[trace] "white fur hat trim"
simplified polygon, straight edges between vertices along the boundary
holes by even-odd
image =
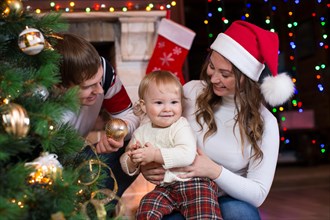
[[[262,83],[261,86],[261,93],[262,93],[264,97],[266,102],[270,104],[272,106],[276,106],[284,104],[287,101],[293,96],[295,88],[292,80],[286,73],[282,73],[275,76],[268,76],[264,78]]]

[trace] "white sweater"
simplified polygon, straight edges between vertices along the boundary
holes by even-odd
[[[203,87],[202,81],[190,81],[184,85],[184,93],[187,98],[184,108],[185,110],[184,114],[190,123],[197,136],[198,147],[215,162],[223,166],[222,173],[218,178],[214,180],[223,191],[222,194],[227,194],[235,198],[250,203],[258,208],[264,201],[269,192],[274,176],[278,157],[279,145],[279,129],[277,121],[273,114],[264,106],[261,107],[260,111],[264,121],[264,132],[262,140],[259,144],[263,153],[263,159],[259,165],[257,161],[249,159],[253,153],[251,144],[245,141],[243,155],[241,148],[241,140],[239,132],[238,125],[235,128],[235,136],[233,132],[234,118],[236,114],[234,101],[232,97],[223,97],[223,104],[215,110],[214,114],[217,126],[217,132],[210,137],[203,144],[203,139],[206,129],[201,130],[195,119],[195,101],[197,96]]]
[[[170,126],[166,128],[157,128],[153,127],[151,123],[147,122],[142,125],[136,130],[134,131],[132,139],[128,145],[135,144],[138,140],[143,147],[147,142],[151,143],[155,147],[159,148],[164,161],[163,167],[167,170],[164,177],[163,183],[169,183],[175,181],[185,181],[189,179],[183,179],[176,176],[181,173],[169,171],[169,169],[177,167],[182,167],[190,165],[194,161],[196,154],[196,139],[193,131],[186,118],[182,117]],[[120,157],[121,166],[126,174],[131,175],[135,175],[139,173],[139,166],[135,171],[131,173],[129,171],[127,161],[129,159],[126,153]]]

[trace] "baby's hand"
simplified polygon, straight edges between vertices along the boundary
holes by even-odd
[[[158,148],[152,147],[140,147],[140,148],[130,151],[130,157],[132,161],[132,162],[137,163],[141,163],[141,165],[144,165],[150,162],[156,161],[155,160],[156,150],[157,152]]]
[[[135,160],[133,160],[132,155],[133,155],[132,152],[142,147],[141,146],[141,145],[139,141],[136,142],[136,143],[129,146],[129,150],[127,151],[127,155],[129,156],[131,163],[135,165],[136,166],[138,166],[140,162],[138,162]]]
[[[141,148],[141,145],[139,141],[136,142],[136,143],[129,146],[129,151],[131,151]]]

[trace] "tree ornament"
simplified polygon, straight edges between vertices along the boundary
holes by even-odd
[[[33,96],[37,97],[43,100],[43,101],[47,100],[48,96],[49,96],[49,92],[45,86],[39,85],[41,86],[37,86],[34,91],[33,94]]]
[[[111,138],[115,140],[120,140],[124,138],[127,134],[128,132],[128,128],[126,123],[124,120],[117,118],[111,118],[107,123],[105,127],[106,134],[108,138]]]
[[[52,184],[52,181],[61,176],[63,167],[57,159],[59,157],[55,154],[49,154],[48,152],[44,152],[37,158],[31,162],[25,163],[25,166],[31,166],[35,167],[35,172],[30,173],[29,183],[32,184],[38,183],[39,184]]]
[[[19,34],[18,44],[19,48],[26,54],[31,55],[35,55],[39,53],[43,50],[45,45],[45,41],[44,37],[40,31],[34,28],[25,27],[27,28]]]
[[[10,15],[14,15],[21,16],[23,13],[23,5],[21,1],[19,0],[6,0],[1,3],[1,15],[3,18],[7,18]]]
[[[26,136],[29,130],[30,126],[30,121],[26,111],[21,105],[13,103],[9,103],[9,104],[1,106],[1,110],[2,124],[4,128],[7,133],[19,138],[24,137]]]

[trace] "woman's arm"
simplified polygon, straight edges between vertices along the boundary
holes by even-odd
[[[239,160],[240,157],[232,157],[229,155],[222,155],[222,159],[215,162],[210,159],[205,155],[201,154],[197,157],[193,165],[179,170],[177,171],[185,171],[190,173],[181,177],[185,178],[197,176],[201,176],[208,177],[214,180],[223,191],[234,198],[247,202],[257,207],[259,207],[265,200],[269,192],[274,176],[277,163],[279,144],[279,134],[278,125],[275,117],[272,116],[265,119],[265,129],[260,146],[263,153],[263,158],[261,162],[258,160],[249,159],[246,167],[225,167],[230,163],[231,166],[236,162],[232,159]],[[222,164],[218,164],[221,160],[225,161],[227,157],[227,161]],[[243,163],[245,161],[237,161],[236,163]]]
[[[267,196],[271,187],[275,173],[277,163],[279,147],[279,133],[278,126],[277,122],[275,118],[268,118],[265,122],[265,129],[263,137],[261,144],[261,149],[263,152],[263,158],[261,162],[257,161],[251,160],[247,169],[246,177],[238,175],[234,173],[229,170],[224,168],[220,176],[215,181],[221,189],[231,196],[237,199],[245,201],[257,207],[258,207],[263,203]]]

